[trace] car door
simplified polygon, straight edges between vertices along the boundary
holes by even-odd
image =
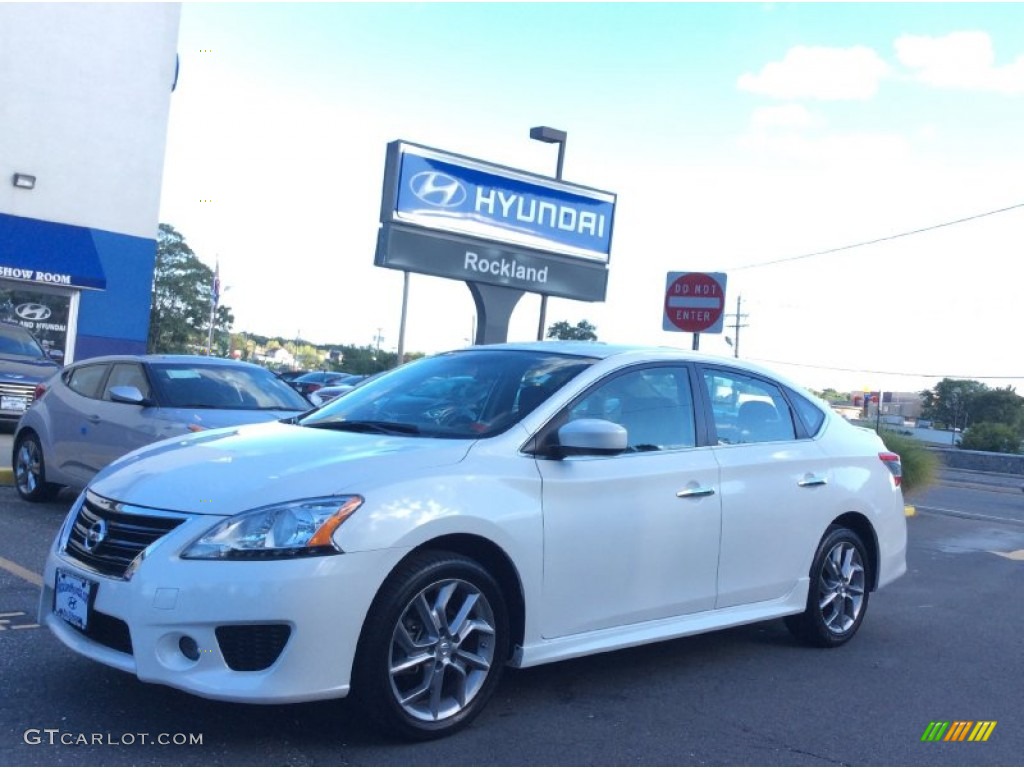
[[[96,405],[99,401],[101,388],[110,366],[104,363],[75,365],[62,373],[61,383],[45,395],[45,403],[48,414],[53,448],[46,460],[79,485],[85,485],[95,472],[95,444],[93,431],[97,424]]]
[[[612,456],[582,456],[537,460],[542,480],[544,531],[543,635],[550,638],[710,609],[714,606],[721,516],[718,488],[718,467],[710,448],[698,446],[690,371],[686,365],[652,366],[635,367],[601,382],[572,404],[549,425],[550,431],[573,419],[596,418],[617,422],[627,429],[629,447],[624,454]]]
[[[149,404],[143,405],[115,401],[111,395],[111,388],[119,386],[135,386],[145,398],[151,398],[151,388],[142,364],[126,361],[112,364],[99,398],[93,402],[89,417],[93,425],[91,430],[90,463],[92,471],[96,472],[126,453],[168,435],[160,432],[164,422],[154,417],[157,410]]]
[[[721,470],[722,533],[717,608],[782,598],[806,575],[832,503],[834,484],[828,458],[802,426],[780,384],[725,367],[703,366],[701,380],[717,442],[713,450]]]

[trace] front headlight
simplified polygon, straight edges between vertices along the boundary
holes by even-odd
[[[342,496],[301,500],[245,512],[224,520],[187,546],[181,556],[190,559],[223,559],[234,560],[277,559],[336,554],[340,552],[332,542],[333,532],[364,503],[361,496]]]

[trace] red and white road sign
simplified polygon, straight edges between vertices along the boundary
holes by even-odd
[[[719,333],[723,331],[724,319],[726,277],[725,273],[670,272],[667,276],[663,321],[663,330],[697,333]]]

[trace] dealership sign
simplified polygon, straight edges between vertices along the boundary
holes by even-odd
[[[381,221],[401,223],[581,258],[605,264],[609,261],[616,195],[400,141],[389,144],[385,172],[385,185]]]
[[[604,300],[614,218],[616,195],[402,141],[388,144],[381,212],[382,227],[375,261],[376,265],[590,301]]]
[[[500,245],[408,227],[391,225],[380,229],[377,251],[378,255],[386,254],[386,264],[378,260],[378,265],[438,276],[503,286],[549,295],[588,301],[602,301],[606,294],[608,270],[574,259],[522,249],[512,249]]]

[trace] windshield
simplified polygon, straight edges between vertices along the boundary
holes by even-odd
[[[202,408],[234,410],[277,410],[304,411],[310,408],[309,403],[291,387],[270,372],[256,366],[242,365],[220,365],[177,363],[159,363],[151,365],[151,369],[160,404],[167,407]]]
[[[311,427],[380,431],[436,437],[477,438],[495,435],[516,423],[571,379],[596,361],[591,358],[540,351],[471,349],[420,359],[365,383],[298,422]]]
[[[44,351],[31,334],[22,327],[5,323],[0,325],[0,354],[12,355],[37,359],[47,359]]]

